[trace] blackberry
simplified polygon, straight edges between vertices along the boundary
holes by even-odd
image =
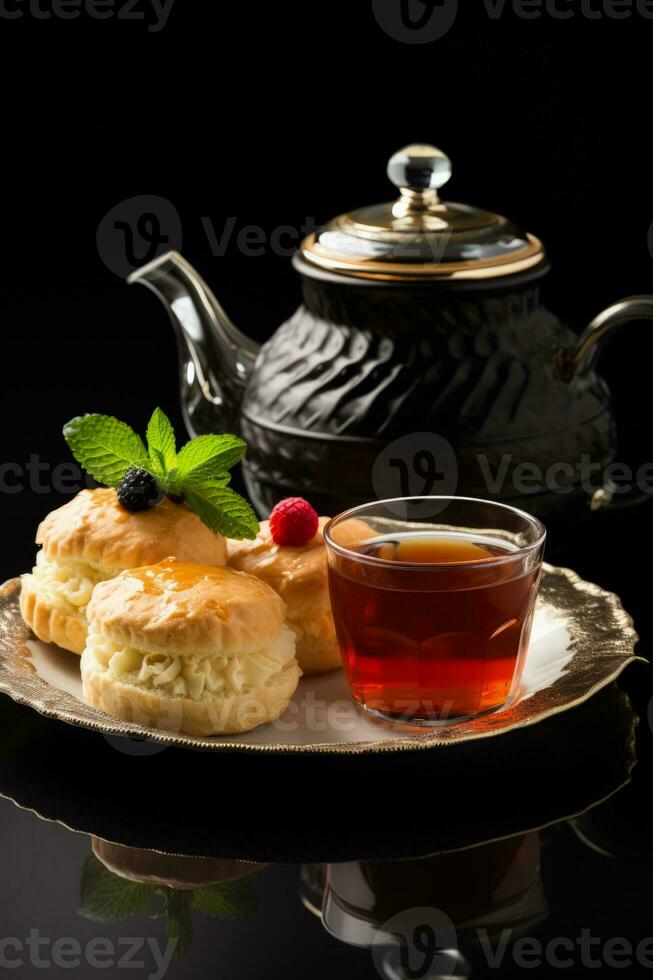
[[[132,512],[144,511],[158,504],[163,500],[165,493],[151,474],[140,468],[135,467],[128,470],[118,486],[117,493],[120,504],[126,509]]]

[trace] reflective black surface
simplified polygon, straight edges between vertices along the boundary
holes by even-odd
[[[2,974],[30,978],[43,972],[35,963],[49,961],[51,976],[121,977],[126,954],[142,965],[139,975],[176,977],[355,978],[467,975],[479,977],[584,975],[599,968],[643,973],[650,968],[653,852],[649,702],[653,688],[651,667],[637,662],[619,680],[581,706],[517,733],[427,753],[362,758],[214,756],[104,737],[40,717],[5,698],[0,699],[0,857],[3,869],[0,903]],[[635,508],[603,515],[579,528],[554,557],[621,596],[642,638],[637,653],[647,657],[651,637],[649,586],[633,556],[640,548],[648,511]]]
[[[98,227],[113,207],[140,194],[161,194],[183,222],[183,251],[217,290],[230,316],[262,343],[298,304],[298,283],[288,257],[270,244],[279,227],[296,232],[362,200],[383,200],[387,181],[377,163],[408,139],[436,140],[459,161],[452,193],[511,216],[549,242],[554,270],[545,285],[544,302],[577,328],[619,296],[651,290],[650,20],[589,15],[562,21],[553,17],[487,16],[487,4],[460,4],[455,28],[436,44],[399,44],[376,24],[371,3],[176,4],[165,31],[151,35],[139,20],[38,19],[31,15],[1,22],[5,72],[2,318],[2,460],[2,579],[31,566],[36,523],[80,486],[59,431],[64,420],[85,411],[116,413],[141,429],[158,402],[180,427],[175,342],[164,313],[144,292],[129,291],[96,244]],[[403,910],[420,950],[404,963],[412,977],[442,975],[451,964],[475,977],[575,977],[632,963],[621,975],[650,975],[643,953],[618,955],[619,937],[634,948],[653,933],[650,669],[630,667],[620,683],[638,717],[635,766],[628,745],[633,715],[612,689],[575,713],[472,752],[324,766],[290,760],[264,767],[253,759],[142,753],[143,745],[113,746],[99,737],[45,721],[0,697],[0,793],[17,801],[0,800],[0,976],[227,978],[364,980],[401,975],[400,952],[386,945],[383,924]],[[653,637],[648,547],[652,505],[608,514],[572,530],[555,560],[620,595],[642,638],[638,653],[648,657]],[[601,365],[618,410],[619,458],[636,466],[652,459],[648,401],[653,334],[643,325],[616,337]],[[196,864],[160,865],[129,849],[135,846],[267,865],[210,864],[203,879]],[[518,959],[522,939],[563,940],[540,965]],[[500,964],[491,966],[476,933],[486,928],[493,948],[511,930]],[[438,942],[453,942],[445,916],[454,924],[459,955],[440,959]],[[240,242],[252,225],[263,233],[263,253]],[[162,971],[156,960],[166,956],[167,929],[180,950]],[[415,919],[409,910],[426,906],[438,914]],[[328,899],[326,927],[316,913]],[[99,837],[123,845],[108,852]],[[376,953],[368,945],[382,927]]]
[[[650,737],[643,694],[650,680],[648,666],[635,664],[624,677],[585,705],[514,735],[430,753],[365,759],[218,757],[172,749],[153,752],[141,743],[114,740],[43,719],[3,698],[0,719],[1,860],[3,868],[1,965],[16,976],[30,977],[48,961],[51,974],[121,976],[128,954],[151,976],[305,977],[408,977],[521,975],[543,947],[536,976],[557,975],[556,959],[573,962],[574,976],[600,960],[606,969],[632,946],[632,963],[644,962],[650,933],[651,859]]]

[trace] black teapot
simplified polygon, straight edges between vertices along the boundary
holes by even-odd
[[[397,200],[341,215],[304,240],[293,260],[301,279],[303,302],[261,348],[232,324],[207,285],[179,254],[171,251],[133,273],[128,280],[148,285],[166,304],[179,340],[182,406],[190,433],[238,431],[250,444],[243,471],[250,498],[262,515],[286,495],[306,495],[321,512],[332,514],[378,496],[451,493],[515,502],[548,521],[562,515],[573,518],[611,502],[614,486],[588,486],[587,473],[602,472],[615,457],[615,428],[608,389],[593,368],[601,341],[624,321],[653,317],[653,297],[631,297],[602,312],[579,337],[540,303],[540,282],[549,268],[542,243],[501,216],[466,205],[443,202],[437,192],[451,176],[450,160],[434,146],[412,145],[392,156],[386,172],[399,191]]]

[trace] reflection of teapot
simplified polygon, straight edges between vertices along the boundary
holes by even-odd
[[[405,861],[360,861],[338,864],[303,866],[301,878],[301,895],[305,905],[321,918],[325,930],[344,943],[374,950],[381,964],[394,962],[401,946],[420,948],[419,939],[421,933],[431,932],[439,955],[446,951],[453,964],[462,962],[483,936],[493,942],[506,930],[516,937],[547,917],[548,912],[540,876],[540,841],[538,831],[458,851]],[[388,976],[405,975],[389,969]],[[419,976],[432,975],[425,970]],[[423,958],[429,950],[422,948]],[[435,945],[431,952],[435,961]]]
[[[244,471],[249,493],[261,513],[288,494],[308,495],[321,512],[333,513],[376,496],[370,474],[383,447],[406,434],[432,432],[446,439],[455,449],[454,473],[448,472],[409,492],[450,492],[508,500],[521,498],[515,471],[521,462],[536,466],[541,477],[539,489],[530,482],[528,508],[546,518],[562,508],[571,513],[587,510],[590,498],[576,468],[584,462],[603,468],[614,459],[615,434],[609,392],[592,368],[600,341],[620,324],[634,319],[653,319],[653,297],[635,297],[617,304],[598,316],[580,338],[541,305],[538,290],[548,267],[542,243],[499,215],[465,205],[441,202],[437,191],[451,176],[451,161],[433,146],[407,146],[389,160],[388,175],[401,192],[396,202],[369,207],[340,216],[304,240],[293,262],[302,279],[303,303],[261,348],[233,326],[206,284],[180,255],[172,251],[133,273],[129,281],[147,284],[167,305],[180,342],[182,402],[190,432],[239,431],[250,444]],[[594,506],[607,502],[609,494],[604,488],[593,495]],[[400,470],[396,470],[397,490],[402,491]],[[498,473],[502,485],[491,486]]]

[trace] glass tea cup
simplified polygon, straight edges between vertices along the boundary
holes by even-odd
[[[355,703],[364,711],[395,722],[426,725],[466,718],[507,706],[517,690],[526,655],[539,582],[546,530],[537,519],[515,508],[485,500],[456,497],[415,497],[375,502],[354,508],[332,519],[325,529],[331,602],[345,674]]]

